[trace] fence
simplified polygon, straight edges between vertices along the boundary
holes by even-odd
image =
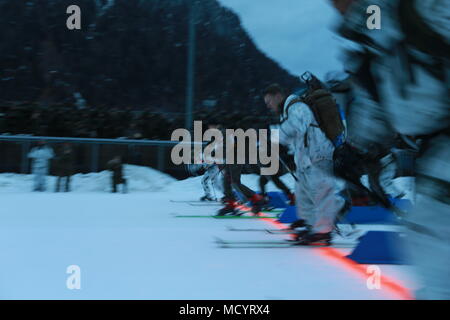
[[[38,141],[45,140],[49,146],[57,152],[58,147],[63,143],[70,143],[74,151],[75,159],[74,169],[76,173],[98,172],[106,169],[106,163],[115,156],[119,155],[123,157],[125,163],[152,167],[163,172],[170,174],[177,178],[184,178],[186,174],[183,167],[174,165],[170,160],[170,152],[172,147],[179,142],[173,141],[137,140],[121,139],[102,139],[80,138],[48,137],[24,136],[0,135],[0,172],[30,173],[30,160],[27,155],[31,149]]]

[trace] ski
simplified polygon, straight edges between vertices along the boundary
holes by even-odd
[[[278,219],[278,217],[270,216],[238,216],[228,215],[224,216],[210,215],[174,215],[175,218],[205,218],[224,219]]]
[[[234,244],[251,245],[255,244],[256,245],[268,245],[287,244],[294,244],[295,241],[287,240],[236,240],[226,240],[216,237],[214,241],[218,244]]]
[[[335,248],[350,249],[354,247],[353,245],[341,244],[337,244],[333,243],[329,245],[312,245],[308,246],[304,245],[298,245],[287,243],[285,244],[270,244],[260,245],[250,244],[246,245],[226,244],[218,244],[219,249],[220,248],[224,248],[245,249],[268,249],[291,248],[296,248],[297,250],[300,248]]]
[[[288,235],[295,234],[295,230],[284,228],[286,229],[263,229],[259,228],[255,229],[243,229],[231,227],[226,228],[228,231],[241,232],[264,232],[270,234],[278,234],[276,235],[284,234]],[[355,229],[351,231],[344,234],[345,233],[340,233],[339,236],[345,239],[349,239],[349,240],[362,233],[362,231],[358,229]]]
[[[288,229],[266,229],[265,232],[271,234],[294,234],[295,232],[294,230]]]
[[[191,206],[201,207],[216,206],[220,206],[223,204],[216,202],[203,202],[199,203],[187,203]]]
[[[243,232],[257,232],[276,233],[292,233],[293,231],[294,230],[288,229],[270,229],[256,228],[252,228],[246,229],[236,228],[228,226],[227,229],[228,231]]]
[[[185,203],[192,204],[205,204],[209,203],[220,204],[220,202],[216,201],[209,201],[191,200],[170,200],[170,202],[175,203]]]
[[[224,240],[216,237],[214,242],[218,245],[222,247],[283,247],[332,247],[353,248],[356,243],[347,242],[339,241],[333,241],[329,244],[321,244],[308,246],[302,245],[298,245],[297,241],[291,240],[279,240],[265,241],[267,240],[245,241],[247,240],[241,241],[237,240],[237,241]]]
[[[295,230],[289,229],[266,229],[264,230],[266,233],[273,234],[295,234],[296,232]],[[343,238],[351,238],[358,234],[362,233],[362,231],[358,229],[355,229],[348,232],[343,233],[345,232],[335,233],[338,235]]]
[[[244,219],[277,219],[280,217],[276,216],[268,216],[254,215],[250,216],[238,215],[230,215],[220,216],[214,215],[213,217],[217,219],[239,219],[239,218]]]

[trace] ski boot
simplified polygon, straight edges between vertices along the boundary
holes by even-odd
[[[305,222],[304,220],[300,219],[295,222],[291,224],[288,230],[292,230],[291,237],[292,235],[292,241],[293,241],[297,242],[301,240],[306,236],[311,233],[311,231],[312,227]]]
[[[302,219],[299,219],[289,225],[289,229],[294,230],[299,228],[303,228],[307,227],[306,221]]]
[[[262,195],[263,199],[263,203],[262,210],[266,211],[270,211],[275,209],[275,207],[271,205],[270,204],[270,198],[265,194]]]
[[[291,206],[295,206],[296,204],[295,195],[293,193],[289,193],[288,195],[287,193],[287,197],[289,201],[289,205]]]
[[[230,199],[224,201],[225,205],[224,207],[220,209],[217,213],[217,216],[223,216],[229,214],[233,215],[237,215],[238,213],[237,205],[238,207],[237,201]]]
[[[295,245],[304,246],[330,246],[331,244],[332,237],[330,232],[326,233],[314,233],[308,232],[301,237],[299,237],[295,244]]]
[[[255,215],[259,215],[265,203],[264,198],[264,197],[260,195],[255,193],[250,199],[252,205],[251,212]]]
[[[200,201],[205,202],[212,202],[217,200],[208,195],[204,195],[204,196],[200,198]]]
[[[219,199],[219,202],[223,204],[226,204],[229,199],[225,197],[223,197]]]

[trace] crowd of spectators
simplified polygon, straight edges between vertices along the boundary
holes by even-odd
[[[14,135],[21,134],[37,136],[90,138],[119,138],[161,140],[170,140],[171,132],[175,129],[183,126],[183,115],[144,111],[136,111],[129,108],[119,109],[97,108],[93,109],[89,108],[81,109],[74,107],[62,107],[42,108],[35,106],[22,105],[11,107],[0,107],[0,134],[9,134]]]
[[[84,108],[57,106],[45,108],[27,104],[18,106],[0,107],[0,134],[60,137],[93,138],[100,138],[113,139],[118,138],[160,140],[171,140],[171,134],[175,129],[184,127],[184,115],[180,113],[173,113],[145,111],[138,111],[131,108]],[[203,120],[205,130],[209,121],[213,118],[227,128],[264,128],[271,119],[256,112],[250,112],[245,115],[241,112],[211,109],[209,110],[198,110],[194,115],[194,120]]]

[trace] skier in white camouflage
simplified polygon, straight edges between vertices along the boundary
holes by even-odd
[[[200,201],[217,201],[216,191],[215,191],[217,184],[218,186],[217,181],[221,181],[219,176],[220,172],[219,168],[217,164],[206,164],[205,167],[205,173],[204,173],[201,181],[204,193],[204,194],[200,199]],[[212,188],[213,192],[211,190]]]
[[[297,95],[287,96],[284,89],[277,84],[273,84],[264,90],[264,100],[268,108],[280,116],[279,137],[281,144],[290,145],[295,152],[294,158],[297,169],[296,198],[298,220],[294,225],[300,229],[296,236],[299,245],[330,244],[337,217],[345,207],[345,199],[338,194],[342,191],[333,174],[333,154],[335,147],[333,143],[319,124],[318,115],[313,113],[312,108],[303,98]],[[329,111],[334,108],[335,116],[340,117],[336,103],[329,92],[325,90],[316,91],[311,87],[311,98],[314,93],[324,94],[325,102],[330,102],[331,106],[325,106]]]

